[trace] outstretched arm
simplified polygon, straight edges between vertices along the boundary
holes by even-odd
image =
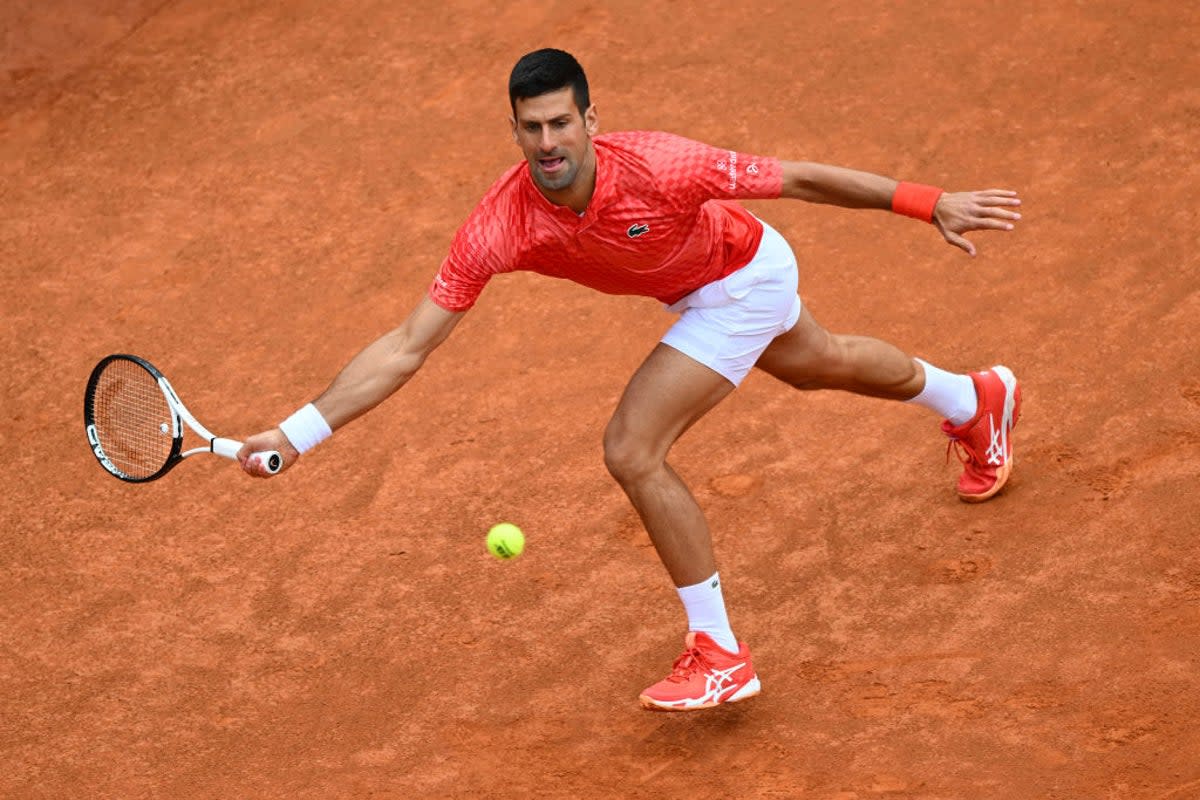
[[[451,312],[441,308],[426,296],[400,326],[379,338],[361,351],[344,367],[331,384],[313,403],[330,428],[336,430],[378,405],[405,384],[420,368],[426,359],[450,334],[465,312]],[[285,469],[295,462],[300,454],[279,427],[248,437],[237,456],[246,472],[257,477],[269,477],[256,460],[249,458],[250,453],[274,449],[281,453]]]
[[[816,203],[835,205],[847,208],[866,208],[890,210],[899,182],[883,176],[842,167],[809,162],[786,162],[782,163],[783,182],[781,196]],[[962,234],[977,230],[1010,230],[1020,215],[1011,208],[1021,205],[1017,193],[1009,190],[989,189],[977,191],[943,193],[937,200],[931,220],[947,241],[973,256],[976,248]]]

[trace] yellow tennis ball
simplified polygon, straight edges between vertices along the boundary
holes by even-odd
[[[498,559],[506,560],[518,557],[524,550],[524,535],[520,528],[513,524],[505,522],[494,525],[488,532],[486,540],[488,550]]]

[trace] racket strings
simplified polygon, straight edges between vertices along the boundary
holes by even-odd
[[[173,413],[154,375],[134,362],[116,359],[106,367],[98,378],[92,400],[92,410],[97,438],[106,455],[121,471],[134,478],[148,477],[159,471],[167,462],[172,452],[174,440]]]

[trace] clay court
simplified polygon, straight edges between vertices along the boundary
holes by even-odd
[[[540,3],[506,10],[484,2],[15,1],[0,9],[0,291],[3,313],[0,443],[6,460],[0,516],[0,796],[7,798],[689,798],[1185,800],[1200,798],[1200,245],[1200,102],[1199,9],[1179,2],[755,3],[745,7],[654,0]],[[833,163],[958,189],[1017,188],[1024,219],[1012,234],[976,233],[973,260],[912,219],[781,201],[748,204],[793,242],[805,302],[830,330],[876,335],[955,371],[1006,363],[1021,377],[1025,401],[1010,486],[980,507],[958,503],[936,418],[923,410],[833,393],[798,393],[759,373],[681,440],[671,459],[709,513],[734,630],[753,646],[764,693],[751,701],[698,714],[649,714],[635,699],[677,656],[686,623],[640,522],[603,466],[600,435],[627,379],[673,319],[654,300],[612,297],[527,273],[500,277],[413,383],[275,481],[252,481],[224,460],[198,457],[151,485],[124,485],[99,469],[84,439],[81,398],[90,367],[107,352],[137,352],[162,367],[198,419],[225,436],[244,436],[274,424],[319,393],[350,355],[401,320],[423,294],[457,227],[494,179],[521,156],[509,137],[506,76],[519,55],[546,45],[572,50],[587,68],[603,131],[655,128],[743,151]],[[520,523],[529,538],[525,556],[503,564],[484,551],[483,532],[501,519]]]

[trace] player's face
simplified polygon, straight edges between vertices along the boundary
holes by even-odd
[[[517,100],[515,104],[516,117],[512,119],[514,139],[521,149],[530,166],[532,177],[544,191],[557,192],[572,186],[587,155],[590,139],[598,127],[595,106],[590,106],[582,115],[576,105],[571,88],[567,88],[531,98]]]

